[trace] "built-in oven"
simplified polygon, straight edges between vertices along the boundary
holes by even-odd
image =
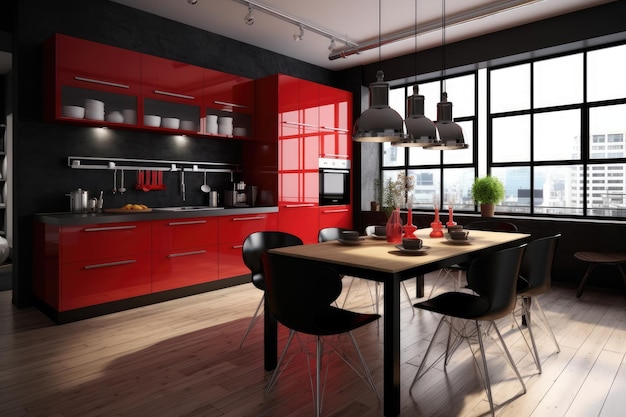
[[[336,205],[343,205],[350,204],[350,161],[343,159],[319,158],[319,206]]]

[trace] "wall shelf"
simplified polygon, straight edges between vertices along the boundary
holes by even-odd
[[[234,173],[241,172],[239,164],[212,162],[192,161],[136,159],[76,156],[68,156],[68,167],[75,169],[108,170],[146,170],[176,172],[182,171],[187,172],[212,173],[229,173],[232,181]]]

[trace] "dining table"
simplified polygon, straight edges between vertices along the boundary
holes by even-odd
[[[405,250],[402,245],[387,242],[385,238],[374,236],[363,236],[357,241],[345,241],[341,240],[271,249],[267,252],[281,256],[294,257],[319,262],[335,269],[338,273],[383,283],[384,293],[383,324],[383,403],[385,416],[396,416],[400,414],[400,301],[401,281],[417,277],[462,262],[467,262],[483,254],[524,243],[531,235],[523,233],[499,232],[471,230],[466,240],[453,241],[447,233],[442,237],[429,237],[432,229],[424,228],[416,231],[415,235],[423,241],[423,249],[416,251]],[[277,323],[269,311],[266,302],[264,324],[264,365],[266,370],[275,369],[277,362],[277,352],[278,338]],[[297,270],[293,277],[297,280]]]

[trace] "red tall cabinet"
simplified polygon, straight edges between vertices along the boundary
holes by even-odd
[[[305,243],[316,243],[320,226],[352,227],[352,206],[340,207],[319,207],[319,167],[318,160],[321,156],[350,159],[352,151],[348,127],[351,119],[351,93],[285,75],[279,74],[258,80],[256,90],[257,104],[257,133],[260,139],[269,141],[274,140],[277,144],[277,201],[279,208],[278,230],[298,235]],[[332,208],[333,217],[320,217],[324,213],[329,213]]]

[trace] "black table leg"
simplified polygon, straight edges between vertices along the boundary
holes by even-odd
[[[420,298],[424,297],[424,275],[420,275],[416,276],[416,298]]]
[[[397,279],[387,279],[384,284],[384,378],[384,415],[388,417],[400,415],[400,281]]]
[[[265,370],[270,371],[276,368],[277,362],[277,337],[278,339],[277,321],[270,312],[268,307],[267,296],[265,296],[264,305],[264,362]]]

